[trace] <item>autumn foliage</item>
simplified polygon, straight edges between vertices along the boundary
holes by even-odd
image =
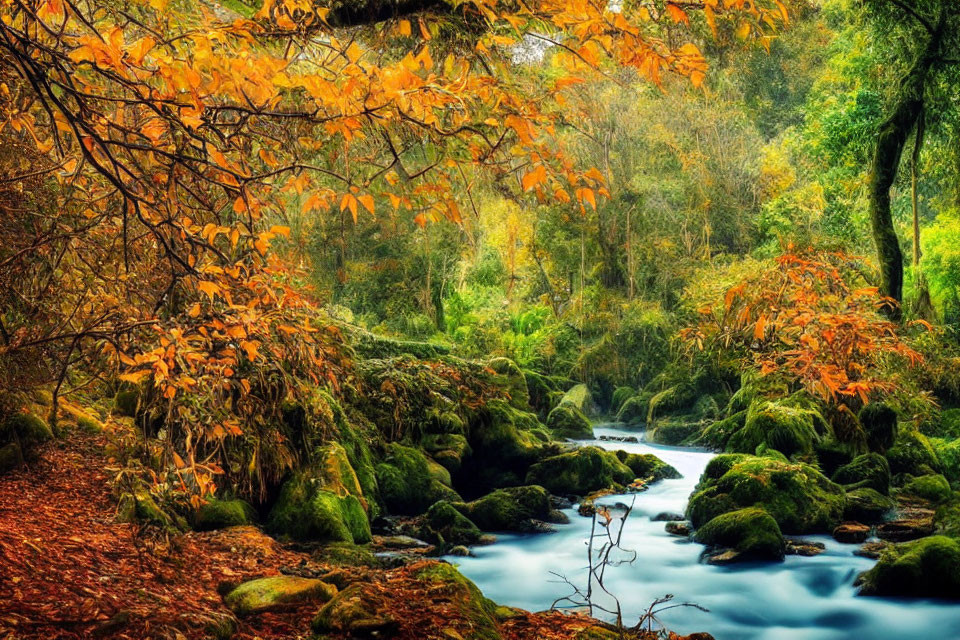
[[[921,355],[911,347],[900,326],[885,319],[879,311],[896,302],[880,296],[876,287],[853,288],[851,284],[859,260],[843,253],[790,250],[776,259],[774,267],[727,290],[721,304],[700,309],[700,320],[696,327],[686,329],[682,334],[688,343],[699,349],[733,350],[746,366],[756,369],[761,375],[779,377],[795,388],[804,388],[831,404],[866,404],[875,393],[895,391],[896,383],[883,374],[883,366],[891,357],[914,366],[921,361]]]

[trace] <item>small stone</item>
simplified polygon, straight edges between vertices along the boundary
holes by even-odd
[[[468,547],[461,545],[457,545],[450,549],[448,553],[451,555],[461,557],[467,557],[472,555],[470,550]]]
[[[723,565],[732,564],[740,561],[742,554],[732,549],[726,549],[706,557],[707,564],[714,565]]]
[[[790,539],[785,539],[786,545],[785,553],[788,555],[795,555],[807,557],[811,557],[819,554],[825,552],[825,545],[822,543],[804,540]]]
[[[869,537],[870,531],[870,527],[858,522],[843,522],[833,530],[833,536],[838,542],[852,544],[862,543]]]
[[[326,602],[338,593],[336,587],[320,580],[290,576],[275,576],[248,581],[233,589],[224,599],[225,604],[238,615],[257,613],[293,603],[309,601]]]
[[[391,549],[424,548],[431,546],[430,544],[414,537],[405,535],[395,535],[393,536],[386,536],[375,540],[378,545],[384,548]]]
[[[873,559],[878,559],[881,553],[889,544],[885,542],[869,542],[864,544],[853,553],[858,556]]]
[[[672,535],[684,537],[689,537],[692,532],[691,524],[687,521],[669,521],[665,526],[666,532]]]
[[[652,521],[657,522],[666,522],[681,521],[685,520],[684,516],[680,514],[668,512],[661,512],[652,518]]]

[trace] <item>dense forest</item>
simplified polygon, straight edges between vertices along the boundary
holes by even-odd
[[[960,601],[960,4],[953,0],[0,0],[0,638],[592,640],[957,639]]]

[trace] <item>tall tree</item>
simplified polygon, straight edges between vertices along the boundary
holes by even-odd
[[[900,302],[903,297],[903,255],[894,224],[891,207],[891,191],[898,174],[904,150],[912,133],[917,132],[918,144],[922,144],[922,137],[917,130],[924,118],[924,112],[932,107],[931,95],[938,81],[937,75],[945,69],[960,63],[956,56],[960,46],[960,4],[952,0],[865,0],[877,24],[879,33],[884,33],[886,38],[895,37],[906,43],[901,55],[911,61],[899,84],[877,138],[869,184],[869,211],[881,274],[881,290],[883,294]],[[889,311],[895,316],[900,313],[899,307]]]

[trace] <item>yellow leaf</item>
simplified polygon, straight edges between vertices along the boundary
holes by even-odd
[[[150,371],[144,370],[134,372],[122,374],[118,376],[119,380],[136,384],[140,382],[141,379],[149,373]]]
[[[371,195],[367,194],[365,195],[357,196],[357,200],[367,209],[369,213],[374,214],[374,199]]]
[[[198,284],[198,289],[207,294],[211,301],[213,301],[216,294],[222,295],[222,290],[216,283],[209,281],[200,281]]]
[[[353,41],[350,45],[345,53],[347,57],[351,63],[355,63],[363,56],[363,51],[356,41]]]
[[[410,22],[407,20],[401,20],[399,23],[398,28],[400,35],[407,37],[411,36],[412,31]]]

